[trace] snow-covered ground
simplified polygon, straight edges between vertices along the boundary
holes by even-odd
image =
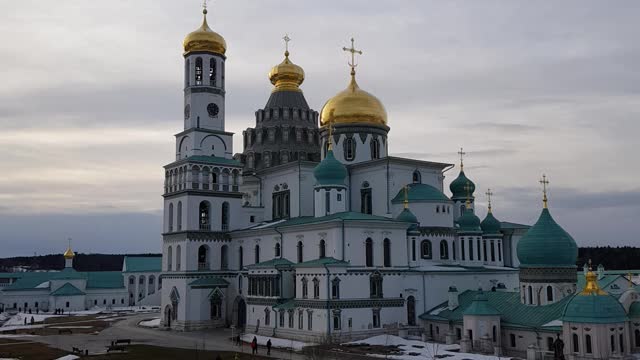
[[[258,345],[262,346],[264,347],[269,339],[271,339],[273,349],[274,348],[279,348],[292,349],[297,351],[302,350],[304,347],[316,345],[315,344],[296,341],[287,339],[283,339],[263,336],[251,334],[244,334],[241,338],[243,342],[251,343],[254,337],[256,337]]]
[[[154,319],[145,320],[140,322],[138,325],[144,327],[155,328],[160,326],[161,320],[160,318],[152,318]]]
[[[80,359],[80,357],[75,355],[68,355],[61,357],[54,360],[73,360]]]
[[[31,318],[33,317],[35,323],[39,323],[44,321],[46,319],[52,317],[57,317],[61,315],[42,314],[44,313],[36,314],[18,313],[7,320],[3,325],[3,327],[15,326],[24,325],[24,320],[26,317],[28,326],[31,322]]]
[[[448,360],[466,360],[470,359],[477,360],[495,360],[497,356],[489,355],[484,355],[468,353],[459,353],[460,346],[456,344],[449,345],[412,340],[408,340],[392,335],[380,335],[368,339],[347,343],[352,345],[359,344],[389,346],[396,346],[404,353],[400,355],[367,354],[367,356],[401,360],[417,360],[426,359],[445,358]]]

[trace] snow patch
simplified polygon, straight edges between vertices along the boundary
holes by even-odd
[[[551,327],[562,326],[563,324],[564,323],[560,320],[554,320],[550,322],[543,325],[541,326],[544,327]]]
[[[159,327],[161,323],[161,319],[159,318],[152,318],[154,319],[145,320],[140,322],[138,325],[144,327],[155,328]]]
[[[277,348],[292,349],[298,351],[302,350],[304,347],[316,345],[312,343],[308,343],[286,339],[262,336],[258,335],[250,334],[244,334],[241,338],[243,342],[251,343],[254,337],[257,339],[258,345],[262,346],[266,346],[267,342],[270,338],[273,348]]]
[[[58,360],[73,360],[80,359],[80,357],[75,355],[68,355],[55,359]]]

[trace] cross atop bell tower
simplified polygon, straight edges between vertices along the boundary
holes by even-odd
[[[362,54],[364,53],[360,50],[355,49],[354,42],[354,38],[351,38],[351,48],[343,47],[343,51],[350,52],[351,54],[351,61],[347,63],[350,66],[351,70],[351,75],[355,77],[355,69],[358,65],[355,61],[355,54],[363,55]]]

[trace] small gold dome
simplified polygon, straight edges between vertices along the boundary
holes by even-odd
[[[328,124],[330,117],[333,124],[364,124],[387,125],[387,113],[382,103],[373,95],[359,88],[355,78],[355,72],[352,70],[350,83],[347,88],[328,100],[322,109],[320,122],[323,126]]]
[[[305,76],[304,70],[299,66],[293,63],[289,59],[289,52],[285,51],[285,59],[279,64],[273,67],[269,73],[268,77],[274,86],[273,92],[280,91],[302,91],[298,88],[304,80]]]
[[[72,247],[68,247],[68,248],[63,255],[65,259],[73,259],[75,255],[71,248]]]
[[[183,41],[184,55],[186,55],[192,52],[203,51],[216,53],[224,55],[226,51],[226,43],[223,37],[209,28],[206,18],[207,11],[205,8],[203,11],[204,16],[202,25],[196,30],[188,34]]]

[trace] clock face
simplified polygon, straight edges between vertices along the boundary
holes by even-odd
[[[209,105],[208,103],[207,109],[208,115],[211,117],[217,117],[217,116],[219,112],[219,108],[216,104],[212,103],[210,103]]]
[[[184,114],[185,120],[189,118],[190,116],[190,106],[191,105],[187,104],[184,109]]]

